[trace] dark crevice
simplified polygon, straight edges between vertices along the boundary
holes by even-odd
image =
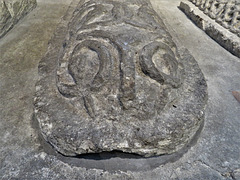
[[[108,152],[94,153],[85,154],[73,156],[66,156],[60,153],[49,143],[44,139],[40,131],[38,122],[35,116],[33,115],[32,127],[35,129],[41,146],[39,148],[39,153],[43,151],[49,155],[56,156],[59,160],[72,166],[80,167],[88,169],[100,169],[111,172],[120,171],[118,170],[125,171],[146,171],[151,170],[167,163],[174,162],[178,160],[187,152],[189,148],[196,144],[197,140],[199,137],[205,123],[202,123],[199,129],[189,144],[177,152],[172,154],[167,154],[158,156],[150,157],[144,157],[140,155],[132,153],[128,153],[116,150]]]
[[[143,158],[142,156],[134,153],[129,153],[117,150],[112,150],[114,151],[105,152],[95,153],[83,154],[74,156],[73,158],[83,159],[94,160],[107,160],[113,158],[130,159],[139,159]]]

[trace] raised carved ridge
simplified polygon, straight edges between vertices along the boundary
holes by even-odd
[[[36,117],[38,121],[44,138],[62,154],[72,156],[79,154],[117,150],[135,153],[145,156],[149,156],[173,153],[184,147],[191,139],[203,122],[204,109],[206,101],[206,84],[202,74],[194,59],[190,55],[180,56],[176,46],[161,20],[153,9],[148,1],[111,1],[107,0],[89,1],[81,1],[74,13],[64,36],[56,34],[56,39],[62,39],[63,43],[59,49],[59,40],[49,45],[49,51],[39,66],[41,79],[37,85],[35,104]]]

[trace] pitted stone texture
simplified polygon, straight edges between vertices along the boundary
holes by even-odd
[[[35,109],[35,116],[38,121],[42,135],[56,150],[65,155],[72,156],[80,154],[119,150],[124,152],[135,153],[145,156],[150,156],[174,153],[188,144],[203,122],[205,105],[207,97],[206,84],[202,73],[193,57],[187,52],[180,56],[176,46],[161,20],[151,6],[149,1],[117,1],[100,0],[96,1],[80,1],[67,28],[57,32],[49,47],[49,51],[40,63],[39,68],[40,79],[36,86]]]
[[[229,31],[232,29],[227,29],[218,23],[219,21],[216,22],[215,19],[211,19],[209,16],[204,14],[203,11],[189,1],[183,0],[180,4],[179,8],[200,28],[206,32],[206,33],[223,47],[234,55],[238,57],[240,57],[240,39],[238,35],[237,31]],[[233,12],[228,10],[223,10],[219,11],[220,14],[226,11],[228,12],[226,15],[226,13],[218,18],[218,19],[221,17],[225,17],[225,20],[222,22],[225,24],[229,24],[229,28],[231,24],[235,24],[234,27],[235,25],[239,31],[239,22],[240,24],[239,18],[237,13],[240,13],[237,11],[235,12],[234,19],[235,20],[231,19],[233,17],[228,17],[228,21],[225,21],[226,19],[225,15],[226,16],[230,14],[233,15]],[[198,1],[193,1],[198,5],[200,4],[195,2],[197,2]],[[231,9],[236,9],[235,6]],[[236,7],[237,5],[237,0],[236,2]],[[231,2],[233,1],[229,1],[229,3]],[[227,6],[223,6],[221,7],[225,7]],[[203,0],[202,3],[204,2]],[[216,9],[215,5],[214,6]],[[211,11],[206,11],[209,12]]]
[[[37,3],[36,0],[0,0],[0,38],[4,36],[17,22],[29,12],[36,7]]]
[[[236,34],[240,37],[240,1],[238,0],[188,0],[190,1],[196,5],[201,10],[206,14],[217,22],[224,27],[228,29],[232,32]]]

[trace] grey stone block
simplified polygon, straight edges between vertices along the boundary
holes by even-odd
[[[207,95],[207,88],[205,80],[195,60],[187,51],[180,54],[178,49],[157,13],[153,9],[149,1],[102,1],[80,1],[67,28],[60,28],[49,47],[49,51],[40,63],[39,68],[40,79],[36,86],[35,109],[35,115],[38,121],[43,136],[56,150],[65,155],[72,156],[89,153],[96,153],[115,150],[142,155],[147,157],[156,155],[171,154],[180,150],[189,143],[203,122]]]
[[[223,47],[234,55],[238,57],[240,57],[240,39],[237,34],[234,33],[219,24],[208,16],[204,14],[204,13],[191,3],[187,1],[182,1],[180,4],[179,8],[194,22],[197,26],[203,30],[212,38],[217,42]]]

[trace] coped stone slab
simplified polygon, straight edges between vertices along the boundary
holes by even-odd
[[[239,32],[238,34],[239,29],[238,27],[240,22],[238,17],[236,20],[237,15],[234,16],[233,20],[230,18],[228,18],[233,25],[229,27],[230,26],[226,26],[227,22],[223,21],[220,17],[216,21],[212,19],[207,15],[204,14],[205,11],[203,12],[196,6],[191,3],[191,2],[185,0],[180,3],[180,4],[179,8],[200,28],[204,31],[213,39],[223,47],[235,56],[240,57],[240,43]],[[225,3],[220,3],[223,7],[227,8],[227,12],[226,14],[224,10],[218,12],[224,12],[222,16],[226,18],[223,19],[228,19],[224,16],[227,16],[229,14],[233,14],[231,9],[229,11],[229,7],[225,7]],[[239,9],[239,4],[233,5],[233,9]],[[211,12],[211,7],[207,12],[211,14],[216,11]],[[215,2],[211,5],[214,6],[217,2],[219,5],[219,2],[213,1]],[[239,14],[239,11],[235,10],[233,11],[237,13]],[[215,17],[217,16],[212,16]]]
[[[207,15],[213,19],[218,23],[224,27],[228,29],[232,32],[236,34],[240,37],[240,1],[238,0],[211,0],[213,1],[205,0],[188,0],[190,1],[194,4],[202,11]]]
[[[146,157],[157,155],[174,153],[187,145],[203,123],[205,106],[207,97],[207,87],[202,73],[193,57],[187,51],[181,55],[162,21],[153,9],[149,1],[124,1],[92,0],[88,1],[82,0],[76,9],[68,26],[57,31],[49,46],[48,52],[39,64],[39,81],[36,85],[35,108],[35,116],[39,123],[39,127],[44,139],[48,142],[59,152],[67,156],[116,150],[131,153],[135,153]]]

